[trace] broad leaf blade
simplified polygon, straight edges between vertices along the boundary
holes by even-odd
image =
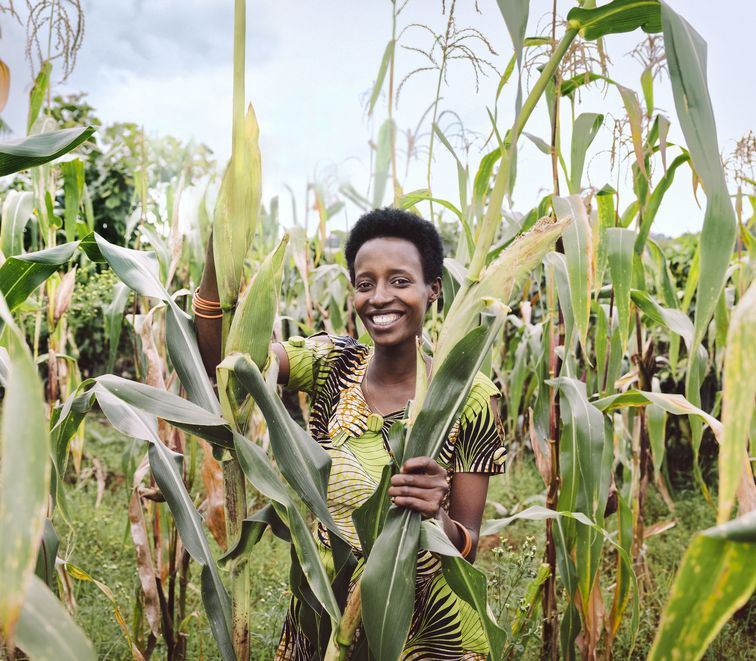
[[[91,642],[70,616],[61,602],[38,577],[32,577],[29,588],[16,629],[14,642],[34,661],[95,661],[97,656]]]
[[[15,172],[47,163],[73,150],[91,136],[95,129],[91,127],[75,127],[31,136],[12,141],[0,143],[0,176],[4,176]]]
[[[5,324],[9,362],[4,394],[0,432],[0,455],[2,459],[0,483],[0,571],[0,620],[5,638],[10,639],[21,611],[34,569],[46,514],[50,475],[49,441],[43,393],[36,366],[25,342],[22,332],[16,327],[4,301],[0,296],[0,316]]]

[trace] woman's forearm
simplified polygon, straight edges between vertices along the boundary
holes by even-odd
[[[447,536],[454,546],[460,551],[464,548],[466,540],[464,535],[458,526],[464,524],[459,522],[459,525],[453,520],[446,511],[442,509],[439,514],[439,520]],[[478,534],[474,531],[466,527],[466,528],[472,539],[472,547],[466,558],[469,562],[473,562],[475,558],[477,549]]]
[[[207,372],[211,377],[215,376],[216,368],[221,359],[222,319],[208,319],[195,315],[195,322],[198,344],[203,363]],[[199,288],[199,294],[202,298],[213,301],[219,301],[219,296],[213,251],[213,238],[211,233],[207,244],[205,264]]]

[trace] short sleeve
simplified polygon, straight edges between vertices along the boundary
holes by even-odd
[[[288,341],[282,343],[289,360],[289,377],[285,388],[305,392],[314,397],[320,387],[325,381],[330,370],[331,358],[335,350],[334,343],[329,335],[322,333],[305,338],[293,335]]]
[[[495,473],[503,472],[507,450],[503,441],[503,433],[498,416],[492,407],[491,397],[500,397],[500,393],[490,379],[479,373],[475,379],[469,396],[459,420],[459,430],[455,445],[454,462],[454,472]]]

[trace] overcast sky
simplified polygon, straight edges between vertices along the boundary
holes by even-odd
[[[365,104],[392,28],[390,0],[248,1],[247,98],[254,104],[260,125],[266,201],[273,195],[280,195],[283,220],[289,222],[287,183],[295,190],[301,214],[306,182],[317,178],[334,182],[351,181],[359,191],[366,190],[370,155],[369,142],[386,116],[386,98],[379,99],[373,119],[366,117]],[[149,133],[175,136],[207,143],[223,163],[230,150],[233,1],[229,0],[123,0],[117,2],[85,0],[86,32],[74,73],[65,84],[55,86],[58,92],[85,91],[102,120],[141,122]],[[744,0],[669,0],[708,41],[709,85],[718,126],[720,150],[726,155],[754,125],[755,97],[752,27],[756,24],[756,2]],[[440,108],[457,112],[471,136],[488,134],[490,126],[486,107],[493,108],[498,75],[482,78],[478,92],[467,62],[453,63]],[[16,131],[23,129],[31,74],[24,58],[24,30],[1,16],[0,56],[11,68],[12,88],[4,119]],[[481,29],[494,47],[496,56],[476,47],[501,72],[512,53],[511,42],[495,0],[478,0],[479,14],[472,0],[457,0],[457,26]],[[692,200],[690,171],[681,169],[657,217],[654,230],[672,235],[700,229],[703,213]],[[612,88],[603,94],[597,89],[583,95],[580,111],[606,113],[607,121],[592,149],[587,173],[590,184],[599,187],[613,181],[604,151],[610,143],[609,117],[623,114],[619,94]],[[550,160],[523,139],[514,202],[515,210],[528,211],[550,185]],[[433,98],[436,74],[425,72],[412,77],[403,88],[396,117],[400,131],[414,127]],[[613,79],[638,90],[640,68],[628,54],[642,34],[610,36],[607,41]],[[421,22],[440,32],[445,24],[439,0],[411,0],[399,20],[400,26]],[[443,148],[438,148],[433,181],[434,194],[458,202],[454,164]],[[681,141],[668,78],[656,85],[656,105],[672,119],[671,142]],[[426,156],[421,156],[402,178],[405,191],[425,187]],[[501,130],[511,125],[516,85],[511,81],[498,103]],[[544,22],[552,0],[532,0],[527,34],[533,36]],[[526,130],[547,140],[548,124],[545,106],[540,104]],[[400,49],[397,62],[399,78],[423,63],[422,56]],[[429,37],[422,28],[410,28],[403,38],[406,46],[428,47]],[[479,162],[483,139],[477,138],[469,150],[472,173]],[[629,179],[621,181],[625,204],[629,201]],[[573,3],[559,1],[562,16]]]

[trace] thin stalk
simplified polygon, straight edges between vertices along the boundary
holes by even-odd
[[[392,0],[392,40],[394,47],[389,64],[388,112],[388,120],[393,127],[394,80],[395,72],[396,36],[397,11],[396,4],[396,0]],[[391,164],[394,204],[398,206],[398,200],[399,186],[397,176],[396,149],[396,131],[392,130],[390,133],[391,146],[390,144],[391,156]]]
[[[440,99],[440,90],[447,62],[447,57],[450,34],[453,24],[453,18],[456,2],[456,0],[452,0],[449,13],[442,51],[442,59],[438,74],[432,117],[427,169],[427,187],[430,195],[432,195],[431,180],[431,174],[434,142],[435,138],[435,133],[434,128],[436,124]],[[432,200],[429,200],[431,221],[434,219],[433,204]]]
[[[355,636],[361,622],[361,599],[360,582],[358,581],[348,599],[338,630],[331,640],[324,659],[326,661],[347,661],[349,650],[354,641]]]
[[[237,659],[249,659],[250,586],[249,565],[248,559],[243,557],[234,562],[230,573],[232,612],[232,638]],[[234,458],[223,462],[223,473],[225,496],[225,512],[226,530],[229,548],[237,541],[241,533],[242,522],[246,514],[246,492],[244,478],[239,462]]]
[[[494,185],[476,243],[476,249],[469,267],[468,278],[473,282],[477,280],[485,264],[487,255],[498,227],[502,204],[509,185],[511,155],[524,128],[538,101],[544,92],[549,81],[555,73],[562,58],[578,33],[578,29],[568,29],[555,49],[525,101],[510,131],[510,142],[502,156],[501,163],[495,179]]]
[[[559,127],[560,95],[561,77],[557,67],[554,77],[554,105],[552,113],[551,130],[551,155],[553,186],[555,195],[559,196],[559,176],[558,167],[560,158],[559,143]],[[554,0],[552,10],[552,43],[556,43],[556,0]]]

